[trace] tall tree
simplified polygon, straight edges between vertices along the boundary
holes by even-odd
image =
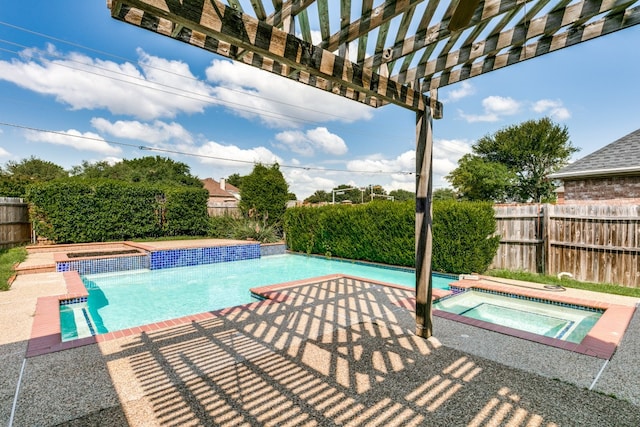
[[[401,189],[396,189],[398,190],[393,190],[389,192],[389,195],[394,197],[394,201],[402,201],[411,200],[415,199],[415,192],[413,192]]]
[[[550,119],[546,117],[539,120],[530,120],[517,125],[513,125],[481,138],[472,146],[473,154],[465,155],[459,162],[459,167],[446,177],[464,198],[475,200],[501,200],[500,192],[504,189],[503,199],[523,202],[553,199],[554,184],[546,177],[568,163],[571,155],[580,150],[570,142],[567,127],[556,124]]]
[[[33,156],[29,157],[31,158],[21,160],[20,162],[10,161],[6,163],[5,169],[5,173],[15,179],[34,182],[47,181],[59,178],[68,177],[68,173],[60,166],[52,162],[39,159]]]
[[[304,203],[308,203],[312,204],[324,202],[331,202],[332,198],[332,194],[327,192],[323,190],[318,190],[315,192],[310,196],[305,199],[304,198]]]
[[[260,164],[256,164],[251,174],[243,177],[240,192],[240,209],[247,215],[263,220],[270,224],[280,224],[283,215],[285,211],[289,193],[288,186],[277,163],[270,167]]]
[[[502,202],[513,200],[511,196],[512,191],[516,178],[515,174],[504,165],[500,163],[488,161],[478,155],[466,154],[458,161],[458,167],[445,177],[457,191],[463,200],[480,201],[489,201]]]
[[[33,183],[53,180],[54,179],[67,177],[68,173],[60,166],[49,161],[45,161],[32,156],[19,162],[13,161],[7,162],[4,168],[0,168],[0,197],[24,197],[28,186]]]
[[[453,189],[449,188],[439,188],[433,191],[433,200],[443,201],[446,200],[457,200],[457,195],[455,191]]]
[[[239,189],[241,189],[242,183],[242,181],[244,177],[238,174],[239,173],[236,173],[229,175],[226,180],[226,182],[234,186]]]
[[[113,165],[109,165],[106,161],[94,163],[83,162],[82,166],[76,167],[71,171],[78,176],[88,178],[107,178],[131,182],[140,182],[166,185],[189,186],[202,187],[201,181],[190,173],[190,168],[187,164],[163,157],[159,156],[149,156],[135,159],[126,159]]]

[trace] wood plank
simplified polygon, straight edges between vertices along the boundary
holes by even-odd
[[[318,46],[331,51],[336,50],[340,44],[353,41],[377,28],[385,24],[389,24],[392,19],[408,11],[424,0],[406,0],[402,1],[392,0],[388,0],[371,10],[367,13],[363,10],[361,18],[354,21],[347,26],[342,28],[337,32],[327,39],[323,39],[323,43]]]
[[[250,2],[256,15],[257,19],[261,20],[265,20],[267,16],[264,7],[261,0],[250,0]]]
[[[415,6],[411,6],[403,15],[399,26],[396,35],[394,44],[400,43],[405,39],[415,11]],[[388,63],[390,75],[392,73],[395,66],[395,60]]]
[[[275,10],[273,14],[269,16],[265,19],[265,23],[266,23],[275,27],[280,27],[284,21],[292,17],[296,16],[306,9],[316,1],[314,0],[294,0],[292,1],[287,1],[280,10]]]
[[[366,53],[368,38],[368,32],[362,32],[362,33],[358,40],[358,45],[357,62],[360,66],[364,60]],[[361,16],[363,17],[368,15],[371,13],[373,2],[373,0],[362,0],[362,5]]]
[[[330,36],[329,9],[328,11],[328,0],[317,0],[316,4],[317,4],[319,23],[321,38],[323,41],[327,40]],[[336,49],[331,49],[332,51]]]
[[[383,59],[381,55],[377,54],[370,57],[365,60],[364,65],[368,67],[374,67],[384,62],[395,60],[412,52],[416,52],[430,45],[439,43],[438,42],[446,39],[452,34],[447,27],[449,20],[444,16],[442,20],[426,30],[417,33],[412,37],[407,38],[400,43],[395,45],[391,48],[391,55],[387,58]],[[524,0],[487,0],[483,5],[474,15],[469,26],[474,26],[482,22],[487,21],[508,11],[516,5]]]
[[[298,15],[298,21],[302,37],[305,42],[312,44],[312,39],[310,27],[308,17],[306,10],[302,10]]]

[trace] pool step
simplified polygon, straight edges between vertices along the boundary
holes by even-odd
[[[66,324],[62,322],[61,327],[62,341],[69,341],[96,335],[90,316],[86,307],[86,303],[81,303],[79,304],[67,305],[65,309],[71,311],[73,322],[73,324]]]

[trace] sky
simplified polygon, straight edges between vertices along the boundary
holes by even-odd
[[[278,162],[291,191],[301,200],[319,190],[330,191],[341,183],[358,187],[381,185],[388,191],[399,189],[415,191],[415,112],[391,105],[375,109],[285,79],[111,18],[105,0],[66,0],[62,2],[23,0],[0,4],[0,165],[34,156],[69,169],[84,162],[117,161],[158,154],[187,164],[196,177],[220,179],[232,174],[249,175],[255,162],[266,164]],[[433,188],[448,188],[449,184],[444,177],[456,167],[458,161],[478,139],[511,125],[547,116],[568,129],[572,143],[581,150],[572,157],[572,162],[640,128],[640,25],[439,89],[439,98],[444,104],[444,118],[433,121]],[[337,10],[336,0],[329,0],[329,10]],[[312,32],[319,30],[311,18]]]

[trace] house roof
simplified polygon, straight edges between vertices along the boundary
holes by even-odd
[[[225,183],[225,190],[222,189],[219,182],[214,180],[211,178],[208,178],[201,180],[205,189],[209,192],[210,197],[231,197],[236,198],[235,195],[240,193],[240,190],[236,187],[228,183]]]
[[[633,174],[640,173],[640,129],[637,130],[586,156],[548,176],[553,179],[563,179],[583,177],[603,176]]]

